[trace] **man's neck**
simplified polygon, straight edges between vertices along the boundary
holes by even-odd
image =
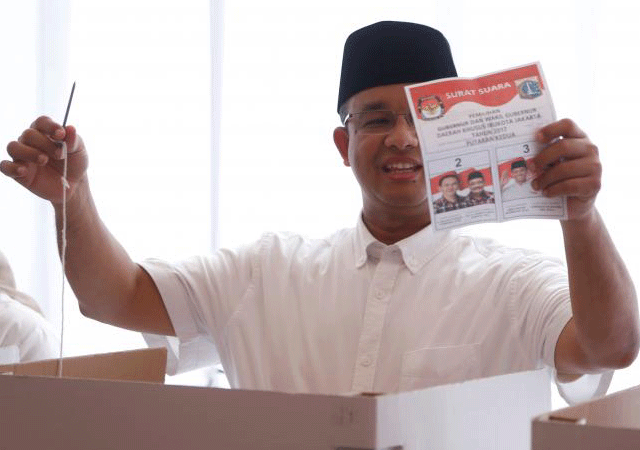
[[[426,213],[422,212],[414,215],[410,214],[373,214],[363,210],[362,217],[365,225],[371,234],[379,241],[387,245],[391,245],[408,237],[420,231],[430,224],[430,219],[428,211]]]

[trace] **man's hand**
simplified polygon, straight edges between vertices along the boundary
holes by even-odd
[[[101,221],[91,195],[87,178],[88,156],[82,140],[72,125],[63,128],[48,117],[41,116],[17,140],[9,143],[6,150],[13,161],[1,161],[0,171],[7,176],[14,179],[35,194],[53,203],[57,228],[61,230],[63,220],[62,211],[63,186],[62,181],[64,162],[62,158],[62,142],[67,144],[67,180],[69,184],[67,200],[67,237],[69,243],[66,256],[66,276],[78,299],[81,312],[88,317],[128,329],[157,334],[175,335],[175,331],[158,290],[150,276],[133,261]]]
[[[85,178],[88,164],[87,152],[80,136],[76,134],[75,128],[71,126],[63,128],[49,117],[41,116],[33,122],[29,128],[24,131],[17,141],[10,142],[7,146],[7,151],[12,161],[0,161],[0,172],[7,176],[12,178],[35,194],[55,204],[60,204],[62,200],[63,186],[61,180],[63,173],[62,142],[66,142],[68,159],[67,174],[67,180],[69,184],[68,196],[72,197],[79,182]]]
[[[552,197],[566,195],[569,220],[585,218],[594,212],[594,203],[601,186],[601,179],[602,169],[599,157],[598,148],[590,141],[585,133],[572,121],[567,118],[548,125],[538,131],[536,138],[542,145],[547,145],[533,160],[535,175],[532,185],[536,190],[541,190],[545,196]]]

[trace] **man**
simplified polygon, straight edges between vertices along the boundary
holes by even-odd
[[[454,172],[448,172],[440,177],[439,184],[442,196],[433,202],[434,210],[435,214],[451,211],[468,206],[465,198],[457,194],[459,187],[459,180],[458,175]]]
[[[502,185],[502,197],[503,201],[512,200],[541,195],[532,186],[531,180],[528,179],[528,171],[526,162],[523,158],[519,158],[511,163],[511,178]]]
[[[44,318],[36,302],[29,296],[17,290],[12,270],[5,256],[0,251],[0,364],[10,364],[18,362],[24,362],[55,358],[59,351],[59,342],[52,327]]]
[[[467,180],[470,192],[466,199],[468,206],[473,206],[491,203],[491,204],[495,203],[494,194],[485,190],[485,182],[484,175],[478,171],[474,171],[468,174]]]
[[[86,316],[126,328],[179,338],[177,368],[193,368],[195,364],[221,360],[232,387],[299,392],[389,392],[548,366],[564,381],[629,365],[638,352],[637,304],[633,285],[594,205],[600,182],[600,165],[595,147],[574,123],[565,119],[540,129],[536,138],[547,147],[535,158],[536,187],[548,196],[568,195],[569,220],[562,222],[569,272],[558,262],[529,251],[505,248],[493,242],[463,236],[453,232],[436,232],[431,228],[424,169],[417,137],[403,89],[406,84],[457,75],[446,39],[438,31],[414,23],[380,22],[352,33],[345,45],[337,108],[344,123],[334,130],[333,138],[344,164],[352,169],[362,191],[363,207],[356,227],[321,240],[307,240],[299,236],[267,233],[256,243],[171,265],[154,259],[136,265],[102,223],[91,195],[86,173],[88,152],[73,126],[63,127],[43,116],[7,147],[12,161],[2,161],[0,170],[54,205],[58,230],[62,222],[60,149],[54,140],[64,140],[68,147],[68,247],[66,275]]]

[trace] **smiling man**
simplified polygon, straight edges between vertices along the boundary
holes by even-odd
[[[458,175],[454,172],[449,172],[441,176],[438,181],[441,192],[441,197],[435,200],[433,203],[435,214],[454,210],[468,206],[466,198],[457,194],[460,186],[460,181]]]
[[[469,206],[473,206],[487,204],[495,202],[494,194],[485,190],[485,182],[484,175],[479,171],[474,171],[468,174],[467,179],[469,189],[469,193],[466,199]]]
[[[502,187],[502,197],[503,201],[506,201],[535,196],[540,196],[541,193],[532,188],[532,180],[528,179],[528,170],[526,162],[522,157],[512,162],[510,166],[511,170],[511,177]]]
[[[407,84],[457,75],[447,41],[441,33],[423,25],[383,21],[353,32],[346,41],[337,106],[343,123],[333,131],[333,138],[343,163],[352,170],[361,188],[363,205],[355,227],[317,241],[290,234],[266,233],[256,242],[234,250],[225,249],[174,264],[156,260],[134,263],[101,221],[88,187],[86,148],[72,125],[64,128],[43,116],[7,147],[12,161],[2,161],[1,170],[34,193],[53,202],[59,231],[62,219],[59,148],[54,141],[64,139],[69,149],[68,233],[67,276],[85,315],[112,324],[145,332],[178,337],[178,352],[170,370],[186,369],[221,360],[232,387],[316,393],[390,392],[549,366],[566,382],[593,373],[602,393],[610,378],[608,370],[629,365],[638,351],[637,304],[633,285],[594,205],[600,182],[600,165],[596,148],[573,122],[564,119],[539,130],[538,139],[547,146],[534,161],[539,169],[534,186],[548,196],[568,195],[569,219],[561,223],[569,266],[531,251],[516,249],[451,231],[437,232],[432,228],[420,149],[403,88]]]

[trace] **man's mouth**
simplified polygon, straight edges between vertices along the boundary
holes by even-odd
[[[398,162],[396,163],[390,163],[383,166],[382,169],[385,173],[409,173],[416,172],[422,168],[422,165],[414,163],[406,162]]]

